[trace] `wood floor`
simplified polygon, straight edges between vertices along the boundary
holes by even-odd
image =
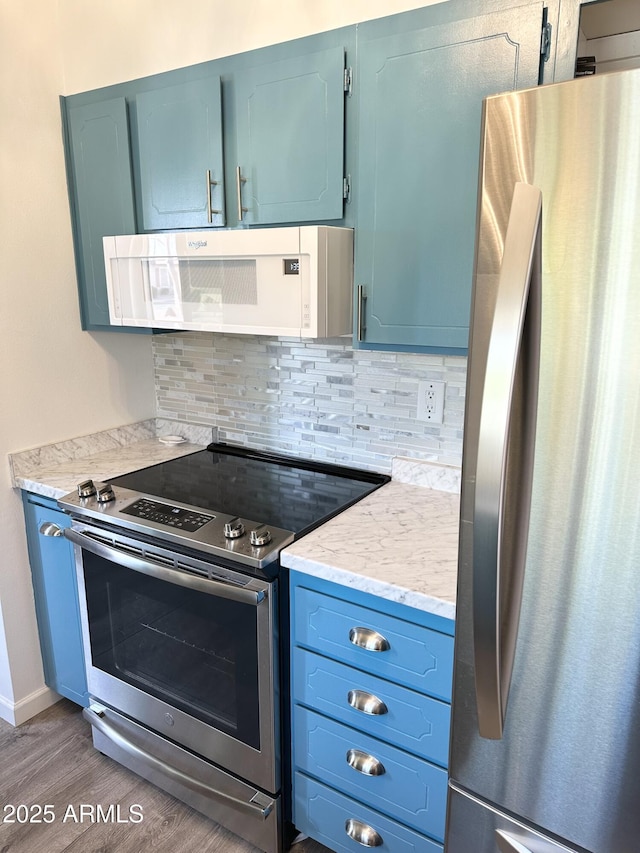
[[[90,726],[82,717],[80,708],[64,699],[17,729],[0,719],[0,853],[170,853],[257,853],[256,848],[191,809],[96,751],[92,746]],[[321,845],[308,839],[292,847],[294,853],[330,853]],[[108,822],[91,823],[91,813],[99,804],[108,817]],[[129,807],[141,805],[143,819],[136,823],[128,821],[140,812]]]

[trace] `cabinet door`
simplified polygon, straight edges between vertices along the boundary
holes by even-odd
[[[355,186],[356,204],[355,284],[364,286],[364,332],[355,336],[366,343],[428,347],[438,350],[465,349],[467,345],[474,248],[482,99],[489,94],[537,85],[540,57],[542,2],[533,2],[524,6],[432,26],[428,23],[435,7],[360,26],[358,33],[359,165]]]
[[[137,160],[140,188],[139,207],[142,230],[147,231],[167,229],[196,228],[224,225],[223,170],[221,102],[220,77],[209,77],[138,94],[135,99],[137,138]]]
[[[74,106],[71,100],[67,101],[68,155],[69,183],[74,223],[74,234],[79,292],[83,329],[97,329],[110,326],[102,240],[103,236],[135,233],[136,227],[130,157],[128,120],[125,98],[120,97],[89,104]]]
[[[51,523],[62,529],[69,526],[70,520],[66,514],[54,508],[55,504],[31,495],[25,495],[24,503],[29,552],[40,641],[46,684],[60,694],[81,705],[88,705],[88,698],[74,556],[72,544],[62,536],[45,535],[39,531],[43,524]]]
[[[238,191],[241,201],[238,219],[248,223],[276,223],[339,219],[343,216],[344,112],[344,48],[337,47],[299,57],[279,61],[239,71],[235,82],[236,96]]]

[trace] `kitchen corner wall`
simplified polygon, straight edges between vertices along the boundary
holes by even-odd
[[[388,472],[393,456],[401,455],[455,465],[461,463],[466,358],[355,350],[341,338],[307,343],[294,339],[188,333],[158,336],[152,341],[158,416],[217,426],[220,440]],[[446,381],[445,417],[442,425],[427,424],[417,419],[418,383],[423,380]]]

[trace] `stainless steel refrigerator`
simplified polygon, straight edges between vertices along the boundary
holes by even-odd
[[[637,853],[640,849],[640,70],[594,76],[486,99],[484,112],[476,261],[465,424],[450,793],[446,853],[555,853],[566,850],[594,853]]]

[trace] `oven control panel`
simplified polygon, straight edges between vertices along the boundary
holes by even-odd
[[[195,532],[215,518],[215,516],[192,511],[145,498],[140,498],[127,507],[119,511],[124,514],[166,525],[188,532]]]
[[[96,519],[101,524],[114,525],[127,531],[141,533],[158,539],[159,543],[172,542],[215,557],[223,557],[253,569],[263,569],[277,562],[279,551],[295,539],[294,534],[290,531],[216,511],[210,511],[180,503],[168,503],[154,496],[107,484],[84,481],[77,490],[58,499],[58,505],[77,520]]]

